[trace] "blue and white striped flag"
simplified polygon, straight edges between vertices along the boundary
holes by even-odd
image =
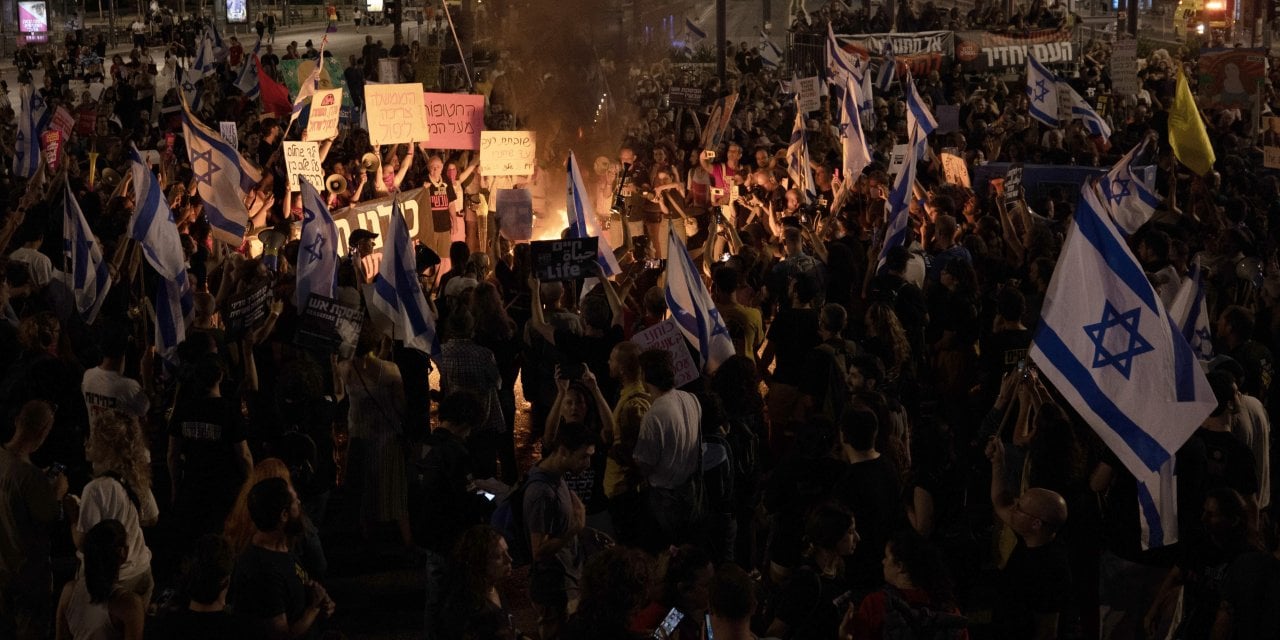
[[[112,283],[107,263],[103,258],[102,249],[89,226],[68,182],[65,186],[63,231],[64,251],[69,260],[68,282],[74,294],[77,310],[86,323],[93,324]]]
[[[393,321],[392,337],[403,342],[405,347],[412,348],[437,358],[441,352],[436,330],[435,319],[422,291],[416,267],[414,247],[398,200],[393,200],[391,218],[382,250],[380,266],[373,283],[374,294],[368,298],[368,303]]]
[[[859,108],[863,118],[863,123],[864,131],[874,129],[876,125],[876,116],[874,100],[874,88],[873,77],[867,68],[863,67],[861,74],[861,80],[858,85]]]
[[[780,66],[783,58],[783,52],[761,28],[760,33],[760,43],[758,47],[758,52],[764,65],[772,67],[776,67]]]
[[[1155,135],[1150,135],[1121,158],[1097,183],[1103,205],[1119,228],[1126,236],[1131,235],[1151,218],[1161,199],[1155,190],[1156,167],[1155,162]]]
[[[1112,133],[1110,126],[1106,122],[1070,84],[1062,80],[1058,80],[1058,101],[1066,100],[1073,119],[1080,119],[1089,133],[1109,140]]]
[[[903,81],[906,90],[908,139],[907,151],[903,166],[896,176],[886,204],[887,221],[876,269],[883,265],[891,248],[905,244],[909,228],[909,210],[918,171],[918,161],[924,157],[927,143],[927,136],[937,128],[936,121],[920,97],[909,72]]]
[[[880,92],[887,93],[890,89],[897,73],[897,61],[890,41],[886,38],[885,42],[882,59],[874,81],[875,89]]]
[[[299,91],[293,103],[289,127],[286,128],[286,132],[303,113],[309,109],[311,98],[318,89],[322,73],[324,69],[324,51],[327,44],[327,33],[322,39],[320,44],[319,55],[315,62],[314,68],[308,76],[299,86]]]
[[[154,291],[155,346],[162,357],[172,363],[177,346],[185,339],[185,318],[193,306],[192,298],[180,236],[171,211],[154,175],[144,161],[135,146],[130,145],[130,154],[133,187],[135,191],[135,208],[129,224],[129,236],[140,244],[147,262],[159,274],[160,280]]]
[[[566,208],[571,233],[578,238],[597,237],[597,262],[606,277],[620,274],[622,270],[607,239],[601,232],[598,220],[593,210],[590,196],[584,185],[581,172],[577,163],[575,154],[571,151],[567,164],[568,179]]]
[[[706,38],[706,32],[695,24],[690,18],[686,17],[685,25],[688,34],[697,38],[702,39]]]
[[[248,100],[257,100],[260,96],[260,86],[257,68],[259,51],[262,44],[260,37],[256,42],[251,54],[247,56],[236,80],[236,85]]]
[[[1029,100],[1029,114],[1035,119],[1050,127],[1059,127],[1059,96],[1056,76],[1031,55],[1028,55],[1026,66],[1027,79],[1026,90]]]
[[[790,142],[786,152],[787,166],[787,171],[791,179],[791,188],[797,189],[805,202],[811,202],[817,199],[817,188],[812,168],[807,142],[807,131],[803,113],[799,107],[798,96],[795,102],[796,114]]]
[[[313,294],[331,298],[335,297],[335,284],[339,258],[337,252],[338,241],[336,226],[322,193],[304,177],[299,177],[303,216],[300,241],[297,258],[297,280],[294,303],[299,310],[305,308],[307,298]]]
[[[872,162],[862,126],[856,88],[856,80],[847,76],[842,103],[840,126],[840,136],[842,148],[844,178],[850,186],[861,176],[863,171]]]
[[[736,352],[730,335],[702,279],[700,271],[672,225],[668,224],[667,254],[668,258],[665,275],[665,294],[668,307],[682,333],[698,350],[701,368],[710,373]]]
[[[41,148],[40,137],[50,117],[44,98],[29,84],[21,84],[19,88],[19,108],[13,169],[15,176],[29,179],[35,175],[40,165],[42,152]]]
[[[1169,308],[1169,314],[1190,346],[1197,358],[1203,361],[1211,360],[1214,356],[1211,328],[1209,322],[1203,282],[1203,275],[1199,255],[1192,264],[1189,276],[1182,283]]]
[[[215,238],[236,247],[242,243],[249,223],[247,209],[244,203],[246,193],[258,181],[252,177],[252,169],[241,157],[238,151],[219,134],[199,121],[183,103],[183,131],[197,192],[203,204],[203,209]]]
[[[850,77],[855,82],[861,82],[861,62],[859,56],[844,50],[835,36],[832,26],[828,23],[828,33],[825,48],[825,55],[827,76],[826,82],[842,87],[848,86]]]
[[[1143,547],[1162,547],[1177,540],[1176,498],[1172,473],[1174,455],[1218,404],[1192,350],[1163,306],[1142,268],[1090,188],[1083,188],[1073,222],[1047,291],[1041,319],[1030,353],[1043,375],[1100,436],[1137,480]]]

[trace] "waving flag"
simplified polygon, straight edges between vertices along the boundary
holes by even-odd
[[[926,150],[927,136],[937,128],[936,121],[920,97],[909,72],[904,79],[907,103],[908,147],[903,166],[896,176],[886,204],[887,220],[877,268],[885,263],[889,249],[905,244],[909,225],[909,209],[918,170],[917,165]]]
[[[1086,421],[1136,478],[1144,547],[1165,546],[1177,540],[1176,500],[1172,480],[1173,456],[1218,404],[1192,352],[1115,225],[1105,213],[1092,188],[1083,188],[1070,230],[1047,291],[1040,324],[1030,354],[1044,375]]]
[[[597,261],[605,277],[621,274],[621,269],[607,239],[602,233],[596,216],[592,208],[590,195],[587,191],[574,153],[571,151],[567,164],[568,179],[566,208],[571,232],[577,238],[597,237]]]
[[[286,130],[291,127],[303,112],[309,109],[311,97],[319,87],[320,78],[324,68],[324,52],[327,42],[327,34],[321,39],[319,54],[315,62],[314,69],[300,85],[298,94],[293,102],[289,126]]]
[[[783,52],[761,28],[760,33],[760,43],[757,49],[763,63],[767,66],[776,67],[780,66],[783,56]]]
[[[890,40],[886,39],[884,47],[882,60],[875,78],[874,84],[876,90],[883,93],[887,93],[890,89],[897,72],[897,64],[895,55]]]
[[[786,152],[787,170],[791,180],[791,187],[797,189],[805,202],[811,202],[817,198],[817,188],[812,169],[807,142],[807,131],[802,111],[800,111],[798,97],[795,102],[796,108],[796,114],[789,146]]]
[[[825,54],[827,77],[827,82],[842,87],[846,87],[851,79],[855,82],[860,82],[862,74],[860,57],[844,50],[835,36],[832,26],[828,23],[828,31],[825,49]]]
[[[910,142],[915,146],[915,152],[918,160],[923,159],[926,151],[927,137],[937,129],[938,125],[936,120],[919,94],[914,81],[908,72],[905,92]]]
[[[706,38],[706,32],[695,24],[690,18],[686,17],[685,25],[688,34],[697,38],[702,39]]]
[[[262,44],[261,38],[258,38],[251,53],[239,72],[235,84],[248,100],[257,100],[260,96],[260,84],[257,69],[259,63],[258,54]]]
[[[101,246],[96,240],[68,182],[65,186],[63,231],[64,249],[69,261],[69,283],[74,294],[77,310],[86,323],[93,323],[112,283],[107,264],[103,258]]]
[[[271,113],[280,117],[291,113],[291,104],[287,87],[270,77],[257,56],[254,56],[254,65],[257,69],[259,88],[263,111]]]
[[[1214,352],[1203,283],[1203,275],[1198,255],[1192,264],[1189,277],[1184,280],[1169,308],[1169,314],[1199,360],[1206,361],[1211,360],[1214,356]]]
[[[874,101],[874,91],[872,75],[864,69],[858,87],[859,108],[863,118],[863,123],[864,131],[874,129],[876,124],[876,115]]]
[[[1169,144],[1178,160],[1198,175],[1203,176],[1211,171],[1216,158],[1205,127],[1181,66],[1179,66],[1174,100],[1168,114],[1168,130]]]
[[[1058,101],[1066,100],[1073,118],[1082,120],[1087,131],[1092,135],[1099,136],[1108,141],[1112,133],[1111,128],[1107,123],[1069,83],[1059,80],[1058,85]]]
[[[847,181],[855,181],[871,162],[870,152],[863,132],[854,78],[847,77],[841,105],[840,138],[842,144],[843,170]]]
[[[434,318],[422,291],[416,269],[415,254],[403,213],[397,200],[393,200],[389,226],[382,250],[380,266],[373,283],[374,295],[369,297],[369,304],[394,321],[392,338],[403,341],[405,347],[412,348],[437,358],[440,353]]]
[[[185,316],[193,308],[192,299],[180,237],[172,213],[154,176],[135,147],[130,145],[133,187],[135,191],[135,208],[129,224],[129,236],[139,243],[147,262],[161,276],[154,293],[155,345],[161,356],[172,363],[175,349],[185,338]]]
[[[1150,219],[1160,202],[1160,198],[1155,191],[1155,137],[1153,133],[1123,156],[1097,183],[1103,206],[1124,235],[1130,235]]]
[[[703,370],[710,372],[736,353],[731,337],[723,320],[720,316],[702,279],[698,268],[672,225],[668,224],[668,238],[665,292],[667,304],[682,333],[698,350]]]
[[[1058,117],[1059,107],[1059,96],[1056,76],[1031,55],[1028,55],[1026,67],[1027,79],[1026,90],[1029,100],[1029,113],[1033,118],[1050,127],[1058,128],[1061,124]]]
[[[21,84],[19,88],[20,107],[16,135],[16,145],[14,157],[13,171],[15,175],[24,178],[30,178],[34,176],[40,164],[42,152],[40,142],[40,137],[50,116],[44,98],[29,84]]]
[[[297,283],[295,293],[295,303],[298,309],[303,309],[309,296],[313,294],[331,298],[335,297],[335,284],[339,258],[337,252],[338,241],[336,225],[328,209],[324,195],[304,177],[299,177],[299,183],[302,201],[303,219],[297,261]]]
[[[246,192],[254,187],[260,176],[220,134],[207,127],[193,115],[184,103],[183,108],[183,131],[197,192],[202,201],[205,214],[217,239],[237,247],[242,243],[248,226],[248,212],[244,202]]]

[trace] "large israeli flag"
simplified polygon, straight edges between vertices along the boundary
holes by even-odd
[[[702,370],[710,372],[736,353],[731,337],[723,320],[720,316],[701,277],[701,273],[673,226],[668,224],[668,237],[665,293],[668,307],[682,334],[698,349]]]
[[[44,98],[29,84],[24,83],[19,86],[19,110],[13,167],[13,171],[16,176],[29,179],[35,175],[40,164],[42,151],[40,137],[50,117]]]
[[[393,200],[391,218],[382,250],[380,266],[373,283],[374,294],[368,298],[368,303],[393,321],[392,338],[403,341],[404,346],[415,349],[437,358],[440,352],[434,317],[421,288],[416,267],[415,254],[406,223],[398,200]]]
[[[1112,131],[1109,125],[1077,91],[1066,81],[1058,80],[1058,98],[1060,102],[1065,100],[1070,109],[1072,119],[1078,119],[1082,121],[1087,131],[1092,135],[1099,136],[1108,141],[1111,136]]]
[[[68,282],[73,292],[77,310],[86,323],[93,324],[112,282],[101,248],[88,224],[68,181],[64,190],[64,212],[63,229],[64,251],[69,261]]]
[[[874,81],[875,89],[880,92],[887,93],[890,89],[897,73],[897,64],[891,41],[887,38],[885,41],[881,62]]]
[[[904,80],[906,90],[908,137],[908,147],[903,166],[896,176],[886,204],[887,217],[884,235],[877,264],[877,269],[884,264],[890,249],[905,244],[909,226],[909,209],[918,171],[917,164],[924,156],[927,146],[927,136],[937,128],[936,121],[918,94],[913,78],[908,72]]]
[[[308,297],[314,294],[331,298],[335,297],[335,284],[339,258],[337,252],[338,241],[336,226],[322,193],[304,177],[299,177],[299,183],[302,201],[303,219],[297,261],[297,282],[295,294],[295,304],[299,310],[304,308]]]
[[[575,154],[571,151],[567,163],[567,195],[566,208],[570,230],[575,238],[597,237],[597,262],[606,277],[620,274],[622,270],[606,237],[602,234],[598,220],[593,210],[590,196],[585,187]]]
[[[1172,476],[1173,456],[1218,404],[1189,346],[1167,311],[1117,228],[1106,214],[1093,189],[1083,188],[1072,226],[1047,291],[1040,324],[1029,353],[1045,377],[1100,436],[1137,480],[1143,546],[1160,547],[1177,541],[1176,498]]]
[[[129,224],[129,236],[142,246],[144,258],[159,275],[160,280],[154,291],[155,346],[165,360],[172,362],[176,348],[185,338],[185,317],[192,310],[193,302],[180,237],[172,213],[154,176],[136,148],[131,145],[129,150],[132,172],[132,181],[135,192],[135,208]]]
[[[817,197],[817,190],[816,181],[814,177],[807,142],[807,131],[804,119],[804,115],[799,106],[798,97],[795,102],[796,112],[790,143],[786,151],[787,171],[791,179],[791,187],[797,189],[805,202],[814,202]]]
[[[1050,127],[1056,128],[1060,126],[1059,114],[1059,94],[1056,76],[1031,55],[1028,55],[1026,66],[1027,81],[1026,90],[1029,100],[1029,113],[1033,118]]]
[[[841,105],[840,136],[842,147],[844,177],[852,186],[852,181],[856,181],[866,167],[871,164],[870,153],[862,127],[855,80],[851,77],[846,77]]]
[[[686,17],[685,25],[687,33],[693,38],[702,39],[706,38],[706,32],[695,24],[690,18]]]
[[[1214,357],[1214,352],[1203,283],[1203,273],[1198,255],[1192,264],[1189,276],[1183,281],[1169,308],[1169,314],[1199,360],[1207,361]]]
[[[244,202],[246,193],[257,183],[252,169],[241,157],[238,151],[219,134],[200,122],[183,103],[183,131],[197,192],[203,202],[203,209],[215,238],[236,247],[242,243],[248,226],[248,212]]]
[[[261,38],[258,38],[250,55],[247,56],[236,80],[236,85],[248,100],[257,100],[260,96],[260,85],[257,68],[259,51],[262,45]]]
[[[824,51],[825,55],[827,76],[826,82],[845,88],[851,79],[855,82],[861,82],[862,75],[860,57],[844,50],[835,36],[832,26],[828,22],[828,33]]]
[[[1098,188],[1103,206],[1124,234],[1131,235],[1150,219],[1160,202],[1160,198],[1155,189],[1156,168],[1155,161],[1155,135],[1151,134],[1116,162],[1110,170],[1098,180]]]

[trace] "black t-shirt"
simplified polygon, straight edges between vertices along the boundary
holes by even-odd
[[[228,490],[235,491],[243,480],[235,469],[238,445],[245,440],[243,420],[237,402],[229,398],[216,397],[193,399],[179,403],[170,424],[169,435],[180,439],[183,459],[181,487],[203,494]]]
[[[1280,638],[1280,617],[1275,614],[1280,611],[1280,560],[1270,553],[1252,552],[1241,555],[1228,566],[1221,587],[1221,606],[1231,612],[1232,619],[1233,639]]]
[[[1177,560],[1177,568],[1181,571],[1184,581],[1182,638],[1208,638],[1219,608],[1228,567],[1244,550],[1236,548],[1224,548],[1207,536],[1202,536],[1198,539],[1185,545],[1183,556]]]
[[[290,625],[301,618],[305,611],[307,603],[306,584],[309,580],[306,572],[290,553],[272,551],[256,545],[250,545],[238,558],[233,573],[230,595],[235,611],[253,623],[263,623],[283,613]]]
[[[1028,548],[1023,540],[1019,539],[1000,576],[1001,598],[997,615],[998,627],[1007,637],[1028,638],[1035,636],[1035,615],[1061,613],[1065,607],[1071,584],[1071,574],[1066,547],[1060,542],[1056,541],[1034,548]]]
[[[819,344],[818,328],[819,312],[815,309],[784,309],[777,314],[767,333],[767,338],[772,344],[776,362],[774,380],[779,383],[791,385],[800,384],[806,359],[811,350]]]
[[[456,199],[456,192],[452,184],[446,178],[439,184],[434,184],[427,180],[422,187],[427,190],[429,197],[429,203],[431,211],[433,228],[435,232],[446,232],[450,231],[452,223],[449,216],[449,204]]]
[[[835,496],[854,516],[861,541],[857,546],[850,560],[849,570],[850,580],[861,586],[878,586],[882,580],[882,573],[878,571],[889,535],[907,525],[898,473],[888,456],[882,455],[876,459],[852,464],[835,489]]]
[[[614,347],[626,339],[622,327],[612,324],[601,336],[580,335],[562,328],[555,331],[556,346],[564,356],[566,362],[578,362],[586,365],[594,375],[604,398],[612,405],[618,400],[619,392],[618,382],[609,375],[609,358]],[[585,398],[590,403],[592,398]]]
[[[1250,448],[1230,432],[1218,432],[1200,428],[1193,435],[1204,442],[1206,465],[1203,491],[1221,487],[1228,487],[1247,497],[1257,493],[1258,489],[1254,457]]]
[[[844,575],[831,576],[824,575],[807,563],[793,572],[789,580],[775,596],[775,617],[788,625],[788,638],[832,638],[836,636],[844,611],[844,603],[851,602],[851,585]]]
[[[435,429],[425,442],[429,449],[422,463],[425,505],[427,521],[433,523],[426,531],[428,548],[444,553],[451,553],[453,545],[467,526],[477,523],[476,495],[467,491],[471,459],[464,441],[445,429]]]
[[[173,613],[166,617],[154,636],[159,640],[222,640],[228,638],[246,638],[254,635],[254,630],[242,617],[226,611],[212,612],[199,612],[188,610],[181,610]]]

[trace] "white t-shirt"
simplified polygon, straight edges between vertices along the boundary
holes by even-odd
[[[119,480],[106,477],[98,477],[89,482],[82,491],[79,521],[76,526],[79,532],[86,533],[99,522],[110,519],[118,520],[124,527],[127,537],[128,556],[119,573],[118,582],[125,582],[149,571],[152,555],[145,542],[141,526],[141,521],[154,522],[158,517],[158,508],[152,491],[134,489],[140,501],[140,507],[136,508]]]
[[[675,489],[685,484],[698,467],[699,434],[702,410],[696,397],[689,393],[677,390],[672,390],[655,399],[643,418],[633,455],[634,459],[654,469],[647,479],[650,485],[658,488]]]
[[[48,257],[36,250],[22,247],[9,254],[9,260],[25,264],[30,272],[33,282],[38,287],[43,287],[49,283],[53,276],[53,269],[51,261]]]
[[[93,367],[85,371],[82,381],[81,389],[92,425],[100,414],[112,409],[121,411],[139,418],[144,418],[149,410],[149,399],[143,391],[139,382],[113,371],[106,370],[100,367]]]

